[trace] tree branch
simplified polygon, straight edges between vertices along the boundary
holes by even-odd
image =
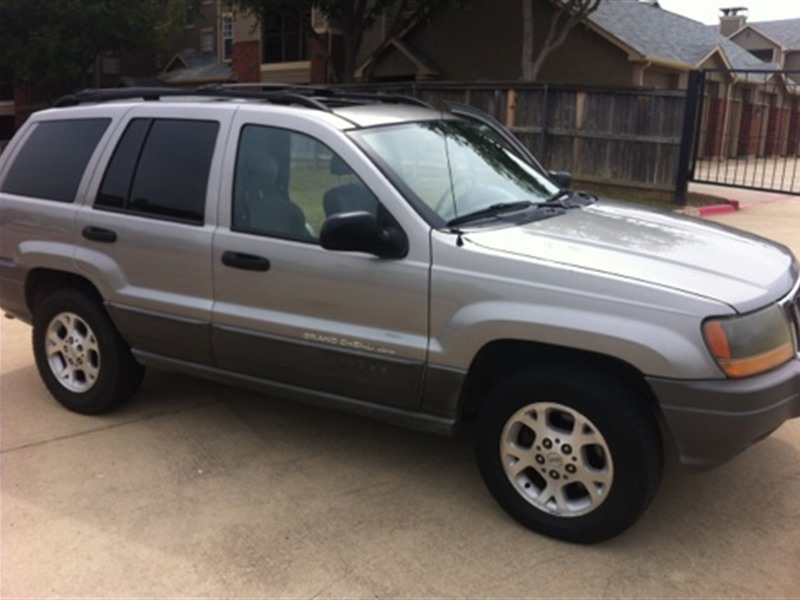
[[[592,13],[597,10],[602,0],[553,0],[554,4],[558,7],[551,20],[547,35],[535,59],[528,70],[523,63],[523,79],[535,81],[544,63],[551,53],[565,43],[569,35],[577,25],[583,21]],[[524,17],[532,19],[532,15],[524,14]],[[523,61],[534,58],[524,56]],[[528,23],[528,27],[532,28],[532,23]],[[531,41],[529,50],[533,50]]]

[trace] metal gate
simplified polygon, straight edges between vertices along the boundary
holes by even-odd
[[[688,181],[800,195],[800,71],[762,70],[706,70],[690,72],[677,189],[679,198],[685,198]]]

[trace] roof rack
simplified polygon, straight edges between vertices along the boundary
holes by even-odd
[[[381,103],[406,104],[429,107],[424,101],[409,96],[357,91],[319,86],[307,86],[257,83],[249,84],[209,85],[195,88],[144,87],[88,89],[62,97],[55,102],[55,107],[63,107],[130,99],[140,99],[144,101],[158,101],[163,98],[184,97],[196,97],[226,99],[245,99],[285,105],[297,105],[330,112],[333,108],[352,105]]]

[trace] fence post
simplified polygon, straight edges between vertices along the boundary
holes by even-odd
[[[507,93],[506,118],[506,126],[508,129],[513,131],[516,123],[517,97],[517,91],[513,88],[508,88]]]
[[[688,183],[693,174],[693,168],[696,149],[696,142],[699,119],[702,106],[702,99],[705,74],[701,71],[694,70],[689,73],[685,103],[683,124],[677,171],[675,197],[676,202],[682,205],[686,205],[688,194]]]
[[[543,111],[542,109],[543,116],[541,132],[541,137],[540,150],[538,160],[544,165],[549,164],[547,154],[548,149],[547,136],[549,120],[548,114],[549,110],[549,87],[548,83],[545,83],[543,89],[544,93],[543,104]]]

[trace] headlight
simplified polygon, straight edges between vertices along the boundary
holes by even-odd
[[[767,371],[784,363],[793,358],[795,351],[790,325],[783,313],[776,304],[766,309],[746,315],[706,320],[703,325],[703,335],[708,347],[719,366],[729,377],[736,378],[746,377]]]

